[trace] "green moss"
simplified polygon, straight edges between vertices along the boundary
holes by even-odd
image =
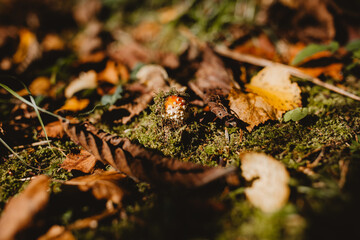
[[[53,179],[62,180],[67,180],[73,174],[59,167],[65,157],[63,155],[74,149],[79,149],[76,145],[71,142],[59,143],[61,142],[54,142],[53,145],[55,148],[42,147],[42,146],[35,148],[29,148],[19,153],[20,157],[24,160],[25,164],[15,157],[11,157],[5,160],[0,166],[0,210],[2,210],[7,200],[22,190],[23,190],[31,178],[37,175],[42,174],[47,175]],[[59,190],[59,183],[52,182],[52,189],[55,191]]]

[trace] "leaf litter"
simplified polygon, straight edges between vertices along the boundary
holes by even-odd
[[[343,48],[347,40],[338,39],[338,20],[342,14],[335,6],[319,0],[317,10],[313,10],[314,2],[269,1],[254,8],[250,1],[213,3],[209,1],[193,1],[163,8],[166,4],[154,3],[155,11],[133,10],[128,2],[95,1],[79,1],[76,6],[64,5],[60,15],[56,4],[42,3],[52,14],[43,15],[42,10],[23,13],[25,26],[5,27],[6,33],[0,39],[0,66],[2,73],[13,75],[25,82],[33,96],[30,102],[26,92],[13,82],[5,82],[25,99],[14,99],[2,89],[0,95],[8,102],[1,104],[2,138],[8,148],[1,148],[1,206],[31,179],[31,183],[19,195],[8,202],[1,215],[0,222],[10,224],[8,238],[21,237],[33,229],[34,238],[51,239],[55,237],[67,239],[109,238],[173,238],[175,234],[184,239],[196,237],[237,239],[240,235],[247,239],[298,239],[304,236],[314,238],[322,226],[312,220],[322,218],[323,225],[339,224],[336,229],[351,229],[356,211],[353,172],[357,169],[355,159],[359,132],[358,103],[310,84],[315,84],[357,100],[357,47]],[[22,198],[30,192],[34,194],[35,175],[47,174],[46,199],[37,204],[37,208],[24,212],[23,219],[5,221],[17,197],[24,209],[30,205]],[[173,122],[164,116],[165,102],[170,96],[174,99],[185,99],[184,120]],[[55,112],[73,111],[74,122],[42,115],[46,133],[39,127],[37,110],[33,110],[34,102],[44,111]],[[47,26],[53,24],[52,15],[65,20],[62,25],[49,32]],[[30,222],[35,215],[49,223],[35,226]],[[254,9],[254,15],[243,14],[240,22],[234,10],[245,13],[245,9]],[[32,168],[14,162],[13,152]],[[348,235],[344,230],[335,235],[330,231],[329,236],[342,238]],[[44,136],[51,138],[50,146],[41,145]],[[51,218],[40,213],[59,209]],[[346,226],[326,216],[327,212],[344,222]],[[339,213],[332,207],[335,202],[344,211]],[[16,9],[16,3],[3,3],[10,9]],[[282,16],[292,19],[290,31],[288,21],[281,21]],[[309,19],[320,24],[314,26],[305,25]],[[242,28],[243,21],[257,24]],[[301,64],[297,68],[288,66],[291,62]],[[307,175],[305,171],[310,169],[315,174]],[[205,16],[210,20],[206,22],[200,20]],[[78,201],[76,196],[88,196]],[[269,23],[270,28],[259,27]],[[266,67],[260,71],[256,66]],[[25,12],[32,8],[26,5]],[[74,197],[67,196],[69,190]]]

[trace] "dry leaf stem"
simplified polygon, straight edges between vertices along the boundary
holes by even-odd
[[[293,76],[305,79],[315,84],[340,94],[348,97],[355,100],[360,101],[360,97],[344,90],[331,84],[324,82],[319,79],[306,74],[294,67],[289,66],[284,64],[273,62],[273,61],[261,58],[246,54],[235,52],[224,46],[215,46],[214,51],[223,56],[228,57],[235,60],[248,63],[255,65],[264,67],[274,65],[280,65],[287,69]]]

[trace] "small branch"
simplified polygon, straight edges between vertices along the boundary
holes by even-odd
[[[279,65],[287,69],[293,76],[305,79],[315,84],[335,92],[344,96],[348,97],[357,101],[360,101],[360,97],[335,86],[322,81],[320,79],[316,78],[304,73],[298,69],[284,64],[278,63],[265,59],[246,54],[239,53],[231,50],[224,46],[215,46],[214,51],[223,56],[239,61],[249,63],[254,65],[266,67],[266,66]]]

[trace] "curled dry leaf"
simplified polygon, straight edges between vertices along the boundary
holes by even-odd
[[[78,170],[87,173],[91,172],[93,170],[97,160],[94,156],[87,151],[85,150],[81,150],[80,153],[76,154],[71,153],[66,156],[66,158],[61,165],[61,167],[69,171],[74,170]]]
[[[246,94],[235,88],[231,90],[231,91],[228,97],[229,99],[229,105],[231,110],[236,113],[237,117],[244,122],[248,124],[247,129],[249,132],[256,126],[269,120],[275,120],[280,118],[283,112],[278,110],[274,108],[269,104],[261,97],[255,94],[251,93]]]
[[[245,195],[252,204],[265,212],[273,212],[279,210],[287,203],[290,192],[288,185],[289,179],[289,175],[284,165],[275,159],[262,153],[246,153],[241,155],[241,165],[242,175],[248,182],[252,181],[252,186],[245,188]]]
[[[74,185],[78,186],[81,191],[87,191],[91,189],[94,196],[98,199],[104,199],[111,200],[113,203],[120,204],[122,199],[126,192],[121,186],[121,181],[125,179],[126,175],[123,174],[116,171],[101,171],[95,173],[91,175],[83,176],[72,179],[66,182],[65,184],[70,185]]]
[[[3,212],[0,219],[0,240],[6,240],[15,239],[15,237],[20,231],[29,226],[33,219],[36,214],[45,207],[49,199],[49,179],[46,175],[41,175],[34,178],[26,188],[25,190],[18,195],[14,197],[7,203]]]
[[[290,75],[289,71],[285,68],[279,65],[273,65],[264,68],[255,76],[251,80],[250,84],[246,85],[247,89],[256,94],[264,98],[270,105],[279,110],[288,111],[296,108],[301,106],[301,91],[296,83],[291,83],[290,79]]]
[[[90,152],[99,160],[106,164],[109,164],[120,172],[124,173],[134,179],[148,182],[158,186],[175,186],[187,188],[195,188],[205,185],[226,175],[234,171],[234,168],[208,167],[188,162],[184,162],[160,155],[159,153],[149,150],[137,144],[133,143],[128,139],[109,134],[101,130],[97,129],[92,125],[88,123],[80,124],[71,124],[67,121],[63,121],[63,125],[66,132],[74,142],[80,145],[85,149]]]
[[[97,73],[93,70],[89,70],[91,71],[80,73],[79,77],[74,80],[66,87],[65,92],[65,97],[68,98],[72,97],[75,93],[81,90],[95,88],[97,87]]]

